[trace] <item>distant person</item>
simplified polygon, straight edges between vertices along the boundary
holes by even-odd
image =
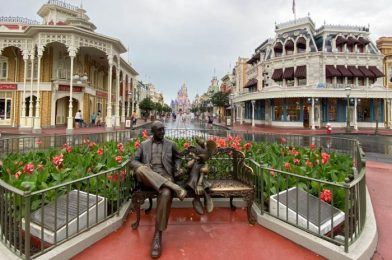
[[[96,121],[97,115],[93,112],[91,116],[91,123],[94,127],[96,123]]]
[[[82,117],[81,110],[78,110],[75,115],[75,121],[76,127],[81,127],[82,125],[82,120],[83,122]]]
[[[136,111],[133,111],[131,116],[131,120],[132,126],[135,126],[137,122],[137,118]]]

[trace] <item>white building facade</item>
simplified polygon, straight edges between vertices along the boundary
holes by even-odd
[[[390,94],[383,82],[383,56],[374,44],[369,39],[369,28],[354,26],[325,25],[317,29],[309,16],[288,22],[276,25],[275,38],[267,40],[256,49],[255,53],[248,62],[248,81],[243,87],[239,86],[234,101],[237,107],[236,121],[258,124],[287,127],[322,128],[328,123],[336,127],[347,127],[356,129],[360,127],[385,127],[389,124],[385,120],[385,106],[386,100],[390,99]]]

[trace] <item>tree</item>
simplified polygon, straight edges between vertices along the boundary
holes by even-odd
[[[219,113],[219,117],[218,119],[220,124],[221,120],[221,112],[220,114],[221,109],[229,105],[229,98],[228,93],[222,92],[220,91],[212,95],[211,100],[212,104],[215,106],[220,108]]]
[[[145,114],[144,116],[146,120],[147,118],[150,113],[150,111],[154,109],[154,102],[149,98],[147,97],[143,99],[139,104],[139,108],[145,112]]]

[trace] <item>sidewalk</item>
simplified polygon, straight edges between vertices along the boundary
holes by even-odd
[[[2,137],[6,136],[15,135],[28,135],[33,136],[38,135],[63,135],[67,134],[66,131],[66,126],[60,126],[62,127],[48,128],[43,128],[40,133],[35,133],[30,129],[8,128],[0,128],[0,133]],[[74,128],[72,134],[89,134],[100,133],[110,131],[114,131],[127,130],[123,124],[119,127],[113,127],[112,130],[107,130],[104,126],[98,127],[99,126],[93,127]],[[136,125],[133,127],[137,128],[152,122],[148,120],[146,122],[142,119],[138,119]]]
[[[324,128],[312,130],[312,129],[284,127],[274,127],[261,125],[257,125],[253,127],[249,123],[245,123],[241,125],[240,123],[235,123],[233,127],[227,127],[230,129],[237,131],[243,131],[253,133],[251,132],[260,133],[270,133],[281,134],[304,135],[326,135],[326,129]],[[371,135],[375,134],[375,128],[361,128],[357,130],[353,129],[350,134],[362,134]],[[378,135],[385,135],[392,136],[392,129],[379,128],[377,132]],[[332,134],[346,134],[346,128],[333,128]],[[213,123],[220,126],[226,127],[223,123]]]

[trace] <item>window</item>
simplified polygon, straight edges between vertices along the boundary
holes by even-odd
[[[337,99],[329,99],[328,102],[328,120],[331,121],[336,121],[337,119]]]
[[[7,79],[8,77],[8,58],[4,57],[5,56],[0,56],[0,79]]]
[[[300,102],[300,98],[290,98],[286,100],[287,106],[287,121],[299,121],[300,119],[300,109],[301,111]]]
[[[275,99],[274,102],[274,120],[277,121],[282,121],[284,120],[283,115],[283,99]]]
[[[37,79],[38,75],[38,60],[36,59],[34,59],[34,64],[33,79]],[[29,80],[31,80],[31,60],[29,60],[27,66],[27,73],[26,78]]]
[[[392,82],[392,64],[389,64],[388,72],[386,73],[388,73],[387,76],[389,80],[389,82]]]
[[[11,114],[12,104],[11,93],[9,92],[2,92],[4,93],[0,93],[0,120],[7,120],[11,119]]]

